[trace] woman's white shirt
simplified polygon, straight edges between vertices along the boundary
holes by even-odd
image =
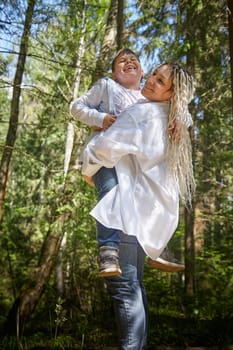
[[[104,225],[121,230],[126,234],[136,236],[147,255],[155,259],[161,254],[177,227],[179,214],[179,204],[178,191],[176,187],[168,173],[166,157],[167,141],[167,128],[169,109],[169,103],[142,102],[131,106],[122,113],[108,130],[97,135],[89,142],[84,151],[82,173],[90,177],[103,166],[111,168],[115,166],[118,179],[118,185],[105,195],[103,199],[99,202],[91,212],[92,216]]]

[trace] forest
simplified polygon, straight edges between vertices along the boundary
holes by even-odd
[[[185,265],[184,272],[168,273],[151,268],[146,263],[144,280],[149,304],[149,335],[148,350],[177,349],[233,349],[233,343],[233,173],[233,132],[232,118],[233,98],[233,0],[56,0],[1,0],[0,6],[0,258],[0,349],[14,350],[51,349],[108,350],[119,349],[113,307],[103,279],[98,277],[97,247],[95,222],[89,213],[97,201],[96,190],[83,180],[80,170],[79,159],[90,128],[74,119],[70,113],[70,102],[85,92],[102,76],[111,76],[111,61],[119,48],[128,47],[139,55],[146,76],[161,62],[175,62],[184,66],[194,75],[196,83],[195,97],[189,108],[194,122],[190,130],[196,187],[191,210],[180,204],[179,226],[168,245]]]

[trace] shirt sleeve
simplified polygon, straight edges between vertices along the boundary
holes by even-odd
[[[112,168],[118,163],[120,159],[126,155],[131,154],[135,154],[140,152],[140,146],[142,143],[142,134],[140,129],[135,121],[127,111],[125,111],[120,115],[116,121],[108,130],[97,135],[90,141],[84,151],[83,160],[82,173],[88,176],[92,176],[103,166],[108,168]]]
[[[90,126],[94,126],[103,127],[103,120],[107,113],[100,111],[100,107],[104,99],[108,98],[107,85],[107,79],[103,78],[97,81],[89,91],[77,99],[72,102],[70,106],[70,112],[73,117],[78,120]]]

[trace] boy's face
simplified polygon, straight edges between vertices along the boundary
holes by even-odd
[[[116,58],[114,66],[114,70],[112,74],[112,78],[120,84],[125,87],[129,89],[138,89],[140,84],[141,79],[143,76],[143,72],[140,63],[135,55],[131,54],[122,53]]]
[[[164,65],[157,68],[148,78],[145,83],[144,86],[141,91],[142,95],[148,99],[149,100],[157,102],[167,101],[171,99],[173,92],[173,87],[171,73],[172,75],[172,69],[169,65]]]

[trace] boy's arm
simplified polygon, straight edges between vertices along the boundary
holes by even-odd
[[[77,99],[72,102],[70,106],[70,112],[73,117],[78,120],[90,126],[95,126],[103,128],[103,124],[104,120],[108,113],[103,112],[99,112],[98,110],[103,102],[104,99],[108,98],[107,89],[107,80],[103,78],[97,81],[89,91]]]

